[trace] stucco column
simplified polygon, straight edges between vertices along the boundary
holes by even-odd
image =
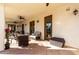
[[[4,11],[4,5],[2,4],[0,4],[0,51],[4,50],[5,45],[4,47],[4,45],[5,33],[5,20],[4,16],[5,18]]]

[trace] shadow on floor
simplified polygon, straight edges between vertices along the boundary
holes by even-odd
[[[7,54],[20,55],[75,55],[72,51],[68,50],[61,50],[51,49],[47,49],[51,47],[47,47],[41,46],[36,43],[32,43],[30,44],[29,45],[29,46],[22,48],[11,48],[7,50],[1,51],[0,54]]]

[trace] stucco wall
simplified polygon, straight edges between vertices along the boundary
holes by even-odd
[[[53,5],[52,5],[48,7],[47,6],[47,11],[44,12],[36,15],[36,16],[29,18],[31,19],[27,21],[27,25],[26,29],[27,27],[27,32],[29,32],[29,22],[33,20],[35,20],[35,26],[35,31],[39,31],[42,32],[42,39],[44,39],[44,17],[50,15],[54,16],[52,18],[53,25],[52,28],[53,29],[52,32],[52,36],[61,37],[65,39],[66,43],[66,45],[71,46],[77,48],[79,48],[79,14],[75,15],[77,16],[73,15],[73,11],[74,9],[78,9],[79,11],[79,4],[64,4],[59,7],[57,7],[53,8]],[[66,11],[67,8],[71,9],[68,11]],[[39,21],[39,23],[36,22],[38,19]]]
[[[5,33],[4,31],[6,30],[4,28],[5,26],[4,14],[4,8],[2,4],[0,4],[0,51],[3,50],[4,50],[4,45]]]
[[[54,13],[54,19],[53,24],[54,22],[53,29],[53,35],[58,37],[62,37],[65,38],[66,42],[66,45],[73,46],[71,47],[79,48],[79,14],[75,15],[77,16],[73,15],[73,11],[76,9],[78,9],[79,10],[78,8],[79,4],[73,4],[75,5],[71,4],[69,5],[64,5],[56,10]],[[70,10],[68,11],[66,11],[66,8],[70,8]]]

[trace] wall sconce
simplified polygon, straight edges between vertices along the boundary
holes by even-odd
[[[37,23],[39,23],[39,20],[37,20]]]
[[[65,9],[67,10],[65,11],[70,11],[70,7],[69,7]]]
[[[46,3],[46,6],[49,6],[49,3]]]
[[[73,12],[74,15],[77,15],[78,14],[78,10],[76,8]]]

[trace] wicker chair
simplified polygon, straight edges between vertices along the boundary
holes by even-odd
[[[41,38],[41,32],[37,31],[36,32],[29,36],[31,38],[36,40],[40,40]]]

